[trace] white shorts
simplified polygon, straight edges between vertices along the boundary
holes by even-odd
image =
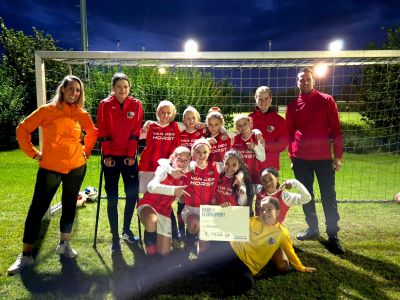
[[[172,230],[171,221],[170,217],[167,217],[158,213],[153,207],[148,204],[143,204],[137,208],[137,214],[140,216],[142,209],[146,207],[150,207],[153,210],[157,217],[157,234],[163,235],[163,236],[171,238],[172,236]]]
[[[198,207],[193,207],[186,205],[185,206],[183,210],[181,215],[184,222],[187,223],[187,219],[189,216],[190,215],[194,214],[198,216],[199,216],[200,208]]]
[[[154,172],[143,171],[139,171],[139,193],[144,194],[147,190],[147,186],[148,184],[152,179],[154,175]]]

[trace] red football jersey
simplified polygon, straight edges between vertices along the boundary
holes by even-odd
[[[224,141],[222,140],[222,136],[223,135],[219,134],[218,135],[214,137],[216,139],[217,143],[212,145],[211,151],[210,155],[208,159],[211,162],[222,162],[224,158],[225,153],[231,148],[231,140],[229,137]]]
[[[143,118],[143,113],[142,104],[139,100],[129,96],[126,98],[122,106],[115,96],[110,96],[100,102],[97,115],[98,137],[100,141],[104,156],[113,155],[118,156],[135,157],[138,145],[138,141]]]
[[[141,200],[139,201],[137,206],[139,207],[145,204],[147,204],[154,208],[156,212],[167,217],[171,217],[171,210],[172,210],[171,206],[176,197],[175,195],[168,195],[158,194],[146,192]],[[183,186],[188,185],[189,179],[190,181],[190,176],[177,179],[173,178],[171,175],[167,174],[167,176],[161,183],[161,184],[173,186]]]
[[[139,170],[142,171],[154,172],[158,166],[157,160],[161,158],[168,158],[172,154],[176,147],[181,146],[180,136],[180,132],[177,123],[174,121],[164,127],[160,126],[158,123],[154,123],[150,124],[148,130],[146,138],[146,146],[141,154],[141,158],[139,164]]]
[[[219,205],[226,202],[229,202],[231,206],[237,206],[239,205],[237,199],[234,194],[233,188],[232,186],[235,178],[230,178],[224,175],[219,179],[219,181],[217,187],[215,196],[216,204]]]
[[[190,150],[192,146],[194,142],[194,141],[202,137],[204,137],[204,129],[196,129],[196,130],[192,132],[188,132],[187,130],[182,131],[180,134],[181,142],[181,146],[184,146],[189,148]]]
[[[273,111],[269,111],[263,114],[257,107],[256,110],[248,115],[253,119],[253,129],[259,129],[262,133],[263,137],[265,141],[265,147],[266,157],[265,161],[261,163],[262,169],[269,167],[273,167],[279,170],[279,160],[280,152],[284,151],[287,146],[289,141],[288,132],[285,119],[277,113]]]
[[[236,150],[242,155],[243,161],[248,167],[252,184],[256,184],[260,183],[260,172],[262,171],[260,162],[256,157],[254,150],[248,149],[246,143],[251,142],[257,144],[256,134],[255,136],[254,132],[247,140],[244,140],[240,134],[236,135],[233,143],[232,148]]]
[[[192,207],[198,207],[201,205],[208,205],[211,203],[211,199],[215,196],[215,192],[216,190],[219,177],[219,173],[215,162],[209,162],[207,166],[203,169],[196,166],[191,173],[190,185],[187,190],[190,195],[185,197],[185,204]]]
[[[261,208],[260,203],[261,205],[261,199],[267,196],[271,196],[276,198],[279,200],[280,210],[280,214],[278,220],[278,222],[283,223],[284,221],[289,208],[285,203],[282,198],[282,194],[283,190],[279,190],[272,194],[268,194],[262,187],[261,191],[256,195],[255,216],[260,216],[261,212]]]

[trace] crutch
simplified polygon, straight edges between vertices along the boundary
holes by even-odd
[[[103,172],[104,174],[103,165],[103,157],[102,152],[100,158],[101,156],[100,165],[101,165],[99,182],[98,193],[97,210],[96,214],[95,229],[94,235],[93,248],[95,248],[96,250],[97,236],[98,226],[100,210],[100,205],[102,188]]]

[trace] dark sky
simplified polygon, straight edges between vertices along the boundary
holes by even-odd
[[[329,42],[338,38],[344,39],[344,50],[355,50],[364,49],[371,40],[380,45],[386,36],[380,27],[385,26],[393,27],[400,26],[400,0],[342,0],[338,1],[276,0],[253,1],[249,0],[169,0],[115,1],[87,0],[87,13],[89,50],[100,51],[139,51],[144,49],[148,51],[182,51],[184,42],[190,38],[195,39],[199,44],[200,51],[268,51],[268,40],[272,40],[272,51],[327,50]],[[33,26],[53,36],[60,46],[65,49],[82,50],[81,40],[79,0],[1,0],[0,5],[0,14],[8,28],[24,31],[25,34],[31,34]]]

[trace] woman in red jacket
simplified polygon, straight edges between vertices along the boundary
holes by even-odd
[[[136,157],[140,130],[142,125],[143,115],[142,103],[137,99],[129,95],[131,84],[129,79],[124,73],[116,73],[112,79],[112,92],[110,96],[100,102],[98,110],[97,121],[103,156],[105,183],[105,187],[108,202],[107,209],[108,217],[112,235],[112,243],[111,250],[116,251],[121,250],[118,226],[118,184],[120,175],[122,175],[126,197],[122,235],[121,237],[129,243],[134,243],[137,239],[130,229],[131,222],[135,206],[138,199],[138,170]]]
[[[9,276],[18,273],[24,268],[34,263],[32,256],[33,245],[39,234],[42,219],[48,208],[61,182],[63,186],[61,201],[62,205],[62,213],[60,221],[60,242],[56,249],[56,253],[73,259],[78,253],[69,245],[70,234],[74,222],[77,197],[86,172],[86,162],[96,141],[97,131],[88,113],[83,109],[85,100],[83,85],[82,81],[76,77],[71,75],[65,77],[57,89],[56,94],[52,101],[48,104],[41,106],[19,124],[16,130],[16,135],[20,146],[26,155],[37,161],[39,165],[33,198],[26,219],[23,240],[23,252],[18,256],[16,261],[8,270]],[[42,152],[38,151],[31,142],[31,133],[39,127],[43,129]],[[82,131],[85,131],[84,147],[81,142]]]

